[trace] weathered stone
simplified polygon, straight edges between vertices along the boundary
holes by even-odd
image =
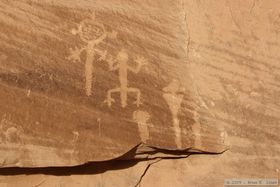
[[[178,27],[184,27],[184,41],[178,33],[178,41],[165,46],[181,54],[174,44],[181,41],[185,47],[185,57],[178,55],[182,58],[186,58],[187,67],[177,69],[173,73],[186,71],[189,78],[185,80],[182,73],[181,79],[190,82],[184,85],[186,93],[191,93],[188,102],[193,102],[193,111],[198,112],[190,118],[199,123],[192,126],[190,132],[202,136],[195,136],[195,148],[199,147],[203,150],[219,150],[220,146],[216,147],[211,144],[211,140],[218,141],[227,136],[223,145],[230,145],[229,150],[221,154],[198,155],[194,154],[188,157],[187,152],[178,152],[178,142],[175,138],[176,132],[172,130],[172,136],[166,136],[162,134],[155,136],[170,142],[170,137],[173,137],[172,142],[169,146],[165,146],[161,153],[158,148],[146,146],[142,144],[122,158],[150,158],[172,156],[186,157],[182,159],[176,159],[152,160],[154,164],[146,170],[151,161],[141,162],[132,166],[126,162],[122,162],[123,170],[115,170],[115,166],[104,167],[114,170],[109,172],[99,173],[95,172],[87,173],[89,167],[83,167],[82,172],[78,174],[71,168],[69,172],[62,171],[57,168],[52,168],[49,173],[30,170],[8,169],[4,168],[0,170],[1,175],[15,175],[13,176],[1,176],[0,183],[4,186],[43,186],[134,186],[141,180],[140,186],[158,186],[163,187],[176,186],[180,187],[190,186],[201,187],[210,186],[217,187],[224,186],[224,179],[239,178],[243,179],[254,178],[279,178],[280,155],[279,148],[280,117],[279,62],[280,39],[279,2],[271,0],[236,0],[200,1],[192,0],[176,1],[141,1],[141,6],[135,6],[135,10],[130,9],[136,2],[120,4],[108,7],[113,1],[107,1],[96,1],[95,7],[102,5],[104,11],[114,10],[115,15],[120,9],[141,15],[136,11],[139,7],[149,9],[149,14],[158,7],[159,12],[155,13],[155,18],[162,15],[158,21],[162,21],[166,28],[163,36],[169,32],[180,33],[172,24],[178,23]],[[168,102],[169,98],[167,94],[172,94],[172,88],[178,88],[178,82],[171,81],[161,86],[161,100],[167,99],[165,104],[168,108]],[[142,111],[133,113],[130,119],[138,119],[138,123],[153,123],[145,120],[150,116]],[[21,133],[24,129],[15,130],[11,124],[10,129],[6,128],[9,141],[18,142],[16,134]],[[144,127],[140,127],[137,137],[150,141]],[[84,1],[80,1],[79,5],[69,4],[67,6],[75,9],[85,6]],[[0,58],[5,62],[9,57],[9,53],[4,53]],[[54,2],[61,7],[66,5],[62,0]],[[147,38],[143,38],[136,40],[141,46]],[[168,115],[177,117],[170,111],[176,111],[172,106]],[[53,176],[54,172],[66,175],[70,176]],[[170,129],[178,125],[170,121]],[[166,22],[166,18],[174,18],[173,22]],[[180,95],[175,98],[175,102],[181,100]],[[76,22],[85,18],[81,12],[81,17]],[[171,11],[172,5],[176,4],[176,8]],[[82,91],[84,82],[80,81]],[[159,42],[166,41],[164,36]],[[105,12],[99,11],[99,17]],[[3,67],[7,67],[11,72],[11,65]],[[165,49],[163,44],[162,46],[157,49]],[[177,61],[173,59],[169,65]],[[141,24],[150,19],[146,18]],[[8,115],[3,119],[10,119]],[[32,174],[27,177],[23,174]],[[105,169],[100,164],[99,168]],[[89,2],[86,6],[91,7]],[[219,133],[220,139],[216,138]],[[65,57],[69,53],[65,52]]]
[[[109,1],[49,1],[18,0],[18,1],[1,1],[0,32],[1,63],[0,82],[0,100],[1,132],[0,157],[3,167],[18,166],[23,167],[68,166],[81,164],[91,161],[103,161],[117,158],[139,145],[145,145],[137,152],[142,152],[151,146],[155,151],[160,150],[182,151],[181,155],[188,155],[190,151],[223,152],[226,148],[224,141],[224,130],[217,124],[207,120],[211,115],[198,93],[190,72],[190,64],[187,58],[187,34],[185,24],[185,13],[180,1],[163,1],[132,2],[127,0]],[[129,159],[143,157],[142,153],[140,156],[132,155]],[[148,152],[144,157],[149,157]]]

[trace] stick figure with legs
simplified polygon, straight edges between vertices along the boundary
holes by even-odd
[[[95,14],[93,14],[91,18],[92,19],[86,19],[82,21],[79,25],[77,30],[75,29],[72,30],[72,34],[77,35],[79,35],[80,39],[87,44],[86,45],[80,49],[76,47],[75,48],[75,49],[70,48],[70,55],[68,58],[68,60],[76,61],[81,62],[81,55],[84,50],[86,52],[85,73],[85,91],[87,96],[93,95],[92,94],[92,90],[93,70],[93,66],[94,58],[96,54],[100,56],[97,60],[105,60],[107,55],[107,51],[105,50],[100,50],[96,48],[99,45],[107,38],[115,39],[117,34],[117,33],[113,31],[113,32],[110,33],[106,31],[104,25],[97,22],[96,22],[95,18]]]
[[[104,101],[108,104],[109,108],[115,100],[112,98],[112,94],[118,92],[120,93],[121,105],[124,109],[127,105],[128,92],[129,93],[136,93],[137,97],[136,101],[134,102],[137,106],[138,108],[141,103],[140,100],[141,94],[140,90],[138,88],[134,88],[128,87],[128,81],[127,79],[128,71],[130,71],[136,74],[141,70],[142,66],[146,65],[147,64],[147,60],[145,58],[141,57],[136,58],[135,63],[136,61],[137,65],[136,67],[129,66],[128,61],[129,59],[127,51],[123,48],[118,54],[116,60],[109,60],[109,67],[110,71],[113,71],[118,70],[120,85],[120,87],[112,89],[107,92],[107,99]]]

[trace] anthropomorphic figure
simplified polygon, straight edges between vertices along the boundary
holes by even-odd
[[[133,112],[133,120],[137,123],[138,127],[139,134],[142,142],[145,143],[147,143],[148,138],[149,140],[150,135],[149,131],[149,127],[153,127],[153,124],[150,123],[150,117],[151,117],[149,113],[145,111],[138,110]]]
[[[180,84],[177,80],[173,80],[167,87],[163,88],[163,92],[164,92],[163,96],[169,106],[170,109],[172,114],[173,122],[173,126],[175,134],[176,140],[175,138],[175,142],[178,148],[181,148],[182,146],[181,133],[181,129],[179,125],[180,120],[179,122],[178,113],[180,108],[183,101],[184,94],[185,90]]]
[[[137,62],[137,67],[133,67],[128,64],[129,57],[127,51],[123,48],[118,54],[116,60],[113,60],[109,61],[109,65],[110,71],[118,70],[120,85],[120,87],[113,89],[109,90],[107,93],[107,98],[105,101],[108,105],[110,108],[112,103],[116,101],[112,98],[112,93],[120,92],[121,105],[123,108],[127,106],[127,101],[128,93],[136,93],[137,97],[135,103],[139,108],[140,102],[141,93],[138,88],[134,88],[128,87],[128,81],[127,76],[129,71],[130,71],[136,74],[139,72],[142,66],[147,64],[146,58],[140,57],[135,60],[136,64]]]
[[[100,56],[98,60],[105,60],[107,55],[107,51],[105,49],[104,51],[97,49],[97,46],[101,44],[106,38],[110,38],[112,39],[116,38],[117,33],[113,31],[113,32],[110,33],[106,31],[104,25],[99,23],[95,21],[95,17],[94,13],[91,19],[86,19],[80,23],[77,30],[73,29],[71,34],[78,35],[79,35],[80,38],[86,45],[80,49],[76,47],[75,49],[70,49],[71,54],[68,58],[69,60],[81,62],[81,55],[84,50],[86,52],[85,73],[85,91],[87,96],[90,96],[92,93],[93,67],[93,63],[95,59],[95,55],[99,55]]]

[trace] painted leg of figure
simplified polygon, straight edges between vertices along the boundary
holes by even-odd
[[[112,97],[112,93],[119,92],[120,92],[120,88],[114,88],[116,89],[112,89],[107,92],[107,100],[106,98],[105,103],[108,103],[108,106],[111,107],[113,101],[114,103],[115,101]]]
[[[93,72],[93,57],[94,55],[92,53],[88,52],[87,61],[86,59],[85,68],[85,79],[86,83],[85,88],[86,94],[87,96],[91,96],[92,92],[92,88]]]
[[[133,103],[137,105],[138,108],[140,104],[142,104],[140,100],[141,98],[141,93],[139,89],[135,88],[128,88],[128,92],[133,92],[137,94],[137,97],[135,102]]]

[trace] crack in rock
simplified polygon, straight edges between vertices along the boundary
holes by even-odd
[[[141,182],[143,178],[146,174],[149,169],[152,165],[157,163],[162,160],[162,158],[158,158],[156,159],[152,162],[148,163],[148,164],[142,175],[141,175],[139,180],[135,186],[136,187],[140,187],[141,186]]]

